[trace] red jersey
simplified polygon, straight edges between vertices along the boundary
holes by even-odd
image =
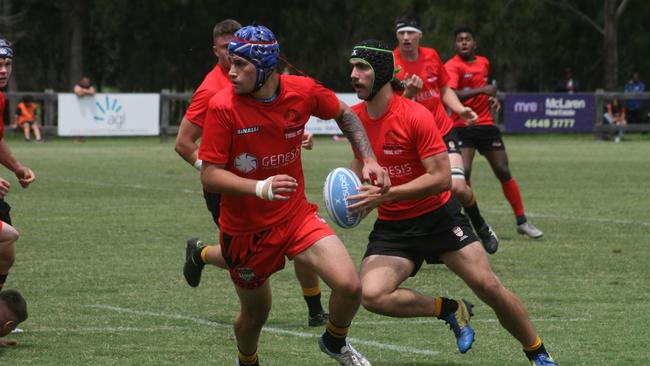
[[[184,116],[189,121],[198,126],[203,127],[205,120],[206,113],[210,99],[220,90],[227,87],[232,86],[231,82],[227,74],[227,71],[224,71],[218,63],[205,77],[200,86],[195,90],[190,104]]]
[[[233,88],[225,88],[210,99],[198,157],[205,162],[226,166],[225,169],[241,177],[257,180],[262,180],[278,174],[286,174],[296,179],[299,186],[288,201],[266,201],[252,195],[232,195],[222,194],[220,224],[226,232],[233,234],[243,234],[262,231],[288,218],[306,199],[304,191],[304,180],[301,161],[301,142],[305,125],[311,115],[324,119],[332,119],[337,115],[339,108],[339,100],[333,92],[318,84],[312,79],[306,77],[287,75],[280,75],[280,93],[273,102],[265,103],[257,101],[249,95],[235,95]]]
[[[396,69],[401,68],[396,77],[401,80],[405,79],[406,75],[417,75],[423,80],[423,86],[419,92],[415,95],[415,100],[425,106],[434,115],[440,135],[444,136],[450,131],[453,126],[453,122],[448,115],[442,103],[440,95],[441,88],[447,86],[449,81],[449,77],[438,54],[433,48],[423,47],[418,47],[418,58],[414,61],[410,61],[401,58],[398,48],[393,51]]]
[[[476,56],[475,60],[467,62],[462,59],[459,55],[456,55],[445,63],[445,67],[450,77],[449,84],[450,87],[457,90],[466,90],[479,88],[487,85],[489,72],[489,60],[482,56]],[[490,110],[489,101],[489,95],[481,94],[463,101],[464,105],[471,108],[477,113],[478,117],[476,125],[494,125],[495,123]],[[466,127],[466,123],[464,119],[454,113],[453,118],[455,127]]]
[[[420,160],[447,151],[446,147],[431,114],[426,108],[411,100],[399,96],[393,95],[386,113],[378,119],[371,119],[367,112],[365,102],[353,106],[352,108],[362,121],[379,164],[389,173],[392,186],[398,186],[409,182],[426,173],[426,171]],[[448,201],[451,195],[450,190],[441,193],[414,200],[407,200],[395,202],[384,203],[378,207],[379,220],[402,220],[416,217],[440,207]],[[356,158],[360,160],[357,152]]]
[[[4,136],[4,116],[5,102],[5,98],[4,93],[0,92],[0,138],[1,140]]]

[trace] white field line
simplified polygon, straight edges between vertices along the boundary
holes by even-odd
[[[191,194],[200,194],[203,192],[198,189],[181,189],[167,188],[137,184],[132,184],[112,183],[93,181],[78,181],[62,179],[52,179],[52,180],[68,184],[82,184],[101,187],[118,187],[130,189],[145,190],[151,190]],[[650,222],[645,221],[605,218],[599,217],[569,216],[533,213],[527,212],[526,215],[532,218],[545,218],[566,221],[578,221],[604,223],[616,225],[635,225],[650,226]],[[511,214],[511,211],[487,208],[481,207],[481,211],[496,214]]]
[[[136,310],[108,305],[97,304],[95,305],[86,305],[87,307],[112,311],[122,313],[158,317],[180,320],[185,320],[193,322],[197,324],[222,328],[232,329],[232,324],[216,322],[199,318],[184,315],[149,311]],[[402,353],[432,356],[438,355],[440,352],[437,351],[423,350],[410,347],[396,345],[364,340],[356,338],[348,338],[355,345],[360,344],[386,350],[390,350]],[[298,337],[301,338],[316,338],[320,335],[314,334],[287,330],[273,327],[265,326],[262,330],[269,333]]]
[[[186,329],[190,329],[190,327],[171,326],[159,326],[157,327],[90,327],[68,328],[53,328],[49,327],[35,328],[30,328],[24,331],[31,333],[76,333],[83,334],[106,333],[142,332],[174,331],[177,331]]]
[[[423,319],[410,319],[388,320],[366,321],[355,321],[354,324],[362,326],[365,325],[380,325],[403,324],[428,324],[439,323],[441,320],[430,318]],[[588,322],[592,319],[584,318],[572,318],[568,319],[558,318],[539,318],[530,320],[534,323],[543,322]],[[472,319],[470,323],[497,323],[499,319],[493,318],[488,319]]]

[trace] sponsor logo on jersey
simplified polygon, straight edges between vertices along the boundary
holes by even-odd
[[[393,156],[397,155],[401,155],[403,151],[403,147],[399,144],[395,143],[385,143],[383,146],[383,151],[385,155],[389,155]]]
[[[285,138],[287,139],[291,139],[302,135],[304,131],[304,127],[301,125],[297,125],[299,126],[291,126],[284,129]]]
[[[248,174],[254,172],[257,168],[258,161],[257,157],[249,153],[240,153],[234,160],[234,165],[236,169],[243,173]]]
[[[388,166],[384,166],[383,169],[388,173],[390,177],[401,177],[406,176],[412,174],[413,170],[410,163],[407,163],[403,164]]]
[[[432,83],[436,82],[437,80],[437,76],[434,71],[433,67],[429,65],[427,65],[425,70],[427,75],[426,78],[427,82]]]
[[[254,280],[255,278],[255,274],[253,269],[246,267],[242,267],[236,269],[237,274],[240,279],[246,282],[250,282]]]
[[[289,151],[284,153],[265,156],[261,159],[261,165],[262,169],[275,169],[281,167],[287,166],[299,160],[301,152],[299,145]]]
[[[252,127],[240,128],[242,129],[237,129],[237,134],[239,135],[243,135],[247,134],[254,133],[258,132],[260,130],[260,126],[250,126]]]
[[[469,79],[473,78],[474,74],[472,73],[465,73],[463,76],[463,78]]]

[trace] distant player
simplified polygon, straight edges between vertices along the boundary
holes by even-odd
[[[423,105],[433,113],[440,132],[448,148],[449,158],[452,170],[452,191],[459,199],[471,221],[474,228],[487,252],[493,254],[498,250],[498,238],[492,229],[483,218],[478,207],[475,196],[470,186],[466,183],[463,163],[458,144],[458,137],[456,131],[452,129],[453,123],[447,114],[444,105],[467,121],[473,121],[478,117],[471,108],[463,106],[454,92],[448,85],[449,78],[435,49],[419,45],[422,34],[419,17],[411,13],[404,13],[395,21],[395,28],[398,44],[393,52],[397,70],[397,78],[404,81],[404,97],[411,98]]]
[[[511,205],[516,218],[517,232],[533,238],[539,238],[543,236],[543,232],[529,222],[525,214],[523,200],[517,183],[509,170],[508,158],[499,128],[496,126],[490,110],[491,106],[498,108],[498,101],[496,97],[496,87],[488,83],[489,61],[486,57],[475,55],[476,45],[473,31],[465,26],[456,30],[455,35],[455,46],[457,54],[444,65],[450,76],[449,86],[454,89],[462,101],[478,113],[479,118],[475,125],[468,127],[463,119],[457,115],[454,118],[455,127],[459,129],[459,134],[466,178],[470,179],[473,159],[477,150],[487,159],[495,175],[500,181],[504,195]]]
[[[18,327],[16,326],[26,320],[28,316],[27,311],[27,305],[25,300],[21,294],[18,291],[10,289],[5,291],[0,292],[0,348],[4,347],[17,345],[16,341],[12,339],[1,339]]]
[[[319,341],[320,349],[342,365],[371,365],[368,361],[347,342],[347,333],[361,301],[361,284],[354,265],[342,242],[317,213],[317,206],[308,202],[305,195],[301,156],[301,141],[305,125],[310,116],[335,120],[363,161],[362,175],[365,181],[376,183],[380,191],[387,191],[391,185],[388,175],[377,163],[359,119],[335,94],[310,78],[279,74],[276,69],[279,56],[279,45],[273,33],[266,26],[245,26],[235,33],[228,46],[230,65],[229,75],[234,87],[221,90],[210,101],[198,156],[203,161],[201,175],[205,189],[221,194],[220,238],[222,251],[242,307],[234,325],[239,354],[238,365],[258,365],[257,346],[261,331],[270,311],[272,297],[269,276],[284,267],[285,256],[315,271],[332,290],[329,309],[330,315],[326,329]]]
[[[232,35],[242,27],[236,20],[227,19],[216,24],[213,30],[213,52],[217,58],[218,63],[207,75],[194,94],[190,105],[180,124],[175,150],[183,159],[199,170],[202,162],[198,158],[198,142],[202,132],[209,100],[220,90],[224,88],[233,88],[228,75],[229,65],[227,48]],[[198,239],[194,238],[187,241],[185,263],[183,269],[184,277],[190,286],[195,287],[199,285],[203,268],[206,263],[227,269],[226,265],[219,246],[208,246]],[[328,317],[321,304],[321,294],[318,275],[312,271],[305,268],[300,263],[295,263],[296,276],[301,284],[303,296],[308,306],[308,326],[320,326],[326,324]],[[203,193],[207,207],[216,225],[219,226],[220,194],[214,193],[204,190]],[[311,134],[305,134],[303,141],[303,148],[311,149],[313,144],[313,138]]]
[[[428,263],[443,263],[463,280],[480,299],[493,309],[501,325],[524,346],[524,352],[533,365],[555,365],[536,333],[521,300],[503,285],[491,268],[486,254],[475,236],[455,197],[450,194],[451,174],[446,148],[431,114],[419,104],[394,94],[391,84],[393,77],[393,54],[388,46],[379,41],[371,40],[361,43],[353,48],[350,60],[352,67],[351,80],[357,96],[365,101],[352,107],[366,128],[373,150],[380,164],[389,172],[392,185],[386,194],[377,194],[378,187],[364,186],[359,188],[362,193],[348,198],[359,202],[349,206],[353,210],[364,212],[377,208],[378,217],[369,236],[369,242],[361,267],[363,306],[371,312],[394,317],[435,317],[448,322],[455,335],[459,351],[463,353],[469,350],[474,340],[474,332],[470,325],[471,303],[442,297],[428,297],[412,289],[400,287],[408,278],[416,275],[424,261]],[[362,165],[357,154],[352,166],[359,175]]]
[[[0,290],[2,290],[15,259],[15,248],[14,244],[19,236],[18,232],[11,226],[10,207],[5,201],[4,198],[10,189],[10,183],[4,179],[0,178]],[[18,161],[9,147],[4,140],[4,123],[3,119],[5,106],[5,95],[0,91],[0,163],[15,174],[20,184],[23,188],[27,188],[36,178],[32,170],[25,166],[19,161]],[[4,88],[7,84],[12,71],[13,51],[8,41],[0,38],[0,88]]]

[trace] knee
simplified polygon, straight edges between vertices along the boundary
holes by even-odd
[[[500,165],[496,166],[494,172],[498,179],[502,182],[506,182],[511,179],[511,174],[509,170],[509,168],[507,164],[498,164]]]
[[[362,288],[360,280],[357,278],[356,280],[350,281],[337,287],[337,291],[340,296],[350,301],[360,301],[362,297]]]
[[[380,291],[370,289],[366,289],[364,286],[362,293],[362,299],[361,303],[364,308],[369,311],[375,313],[381,313],[382,304],[386,303],[383,301],[384,293]]]
[[[20,235],[19,234],[17,230],[10,225],[6,223],[2,223],[3,225],[2,231],[0,239],[0,244],[7,243],[12,243],[18,240]]]
[[[263,309],[258,309],[255,311],[248,311],[242,310],[235,322],[234,326],[237,329],[245,328],[250,329],[250,328],[259,329],[263,327],[267,320],[270,311],[270,307]]]
[[[488,303],[492,302],[496,299],[500,298],[501,293],[504,288],[499,280],[495,275],[483,278],[477,283],[472,286],[473,290],[478,296]]]

